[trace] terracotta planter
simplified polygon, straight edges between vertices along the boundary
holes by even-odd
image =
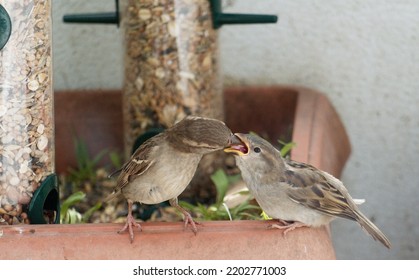
[[[115,234],[122,225],[116,224],[48,225],[0,226],[0,259],[334,259],[335,255],[327,228],[314,229],[302,228],[292,231],[284,238],[280,230],[267,230],[268,221],[219,221],[202,223],[196,236],[191,231],[183,229],[182,223],[143,223],[143,232],[136,235],[134,243],[130,244],[126,234]],[[341,121],[328,100],[323,95],[308,89],[284,86],[261,88],[237,88],[227,89],[225,93],[226,123],[233,131],[267,133],[272,140],[292,135],[292,140],[298,144],[292,151],[292,157],[296,160],[310,163],[339,177],[350,152],[349,141]],[[55,96],[56,144],[56,169],[59,174],[75,163],[74,155],[68,152],[73,146],[74,133],[82,136],[93,153],[108,149],[122,150],[122,128],[121,95],[120,91],[108,91],[76,92],[57,92]]]

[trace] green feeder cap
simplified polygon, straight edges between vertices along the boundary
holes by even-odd
[[[271,15],[249,14],[236,14],[222,13],[221,0],[209,0],[211,5],[212,14],[213,20],[213,25],[216,30],[224,24],[245,24],[268,23],[275,23],[278,21],[278,17],[275,15]]]
[[[245,24],[268,23],[276,23],[279,18],[275,15],[269,15],[247,14],[234,14],[222,13],[221,0],[209,0],[211,7],[213,22],[213,27],[217,29],[225,24]],[[116,8],[116,12],[102,13],[82,14],[78,14],[64,15],[63,21],[69,23],[92,23],[113,24],[117,24],[119,27],[119,1],[115,0]]]
[[[5,9],[1,4],[0,7],[0,49],[1,51],[8,41],[11,34],[11,28],[12,26],[11,21],[9,15]]]
[[[76,14],[64,15],[63,17],[63,21],[67,23],[81,23],[102,24],[117,24],[119,28],[119,0],[115,0],[116,12],[98,13],[80,14]]]
[[[60,224],[60,210],[59,195],[58,180],[56,174],[52,174],[47,176],[38,189],[34,193],[29,205],[28,213],[28,217],[32,225],[33,224],[42,224],[51,223]],[[46,216],[51,219],[48,222],[45,218]]]

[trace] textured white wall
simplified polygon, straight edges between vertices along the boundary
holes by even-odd
[[[224,26],[220,32],[220,41],[223,73],[226,85],[247,84],[251,85],[294,84],[314,88],[327,94],[340,114],[349,134],[353,151],[344,171],[343,180],[354,197],[368,199],[362,207],[364,213],[378,225],[393,243],[393,248],[389,251],[366,235],[354,222],[339,220],[332,223],[333,236],[338,258],[349,259],[419,259],[419,50],[419,6],[416,0],[261,0],[228,0],[225,12],[269,13],[278,14],[281,20],[275,25],[243,26]],[[118,30],[113,26],[100,26],[64,25],[59,20],[65,12],[112,10],[113,0],[68,1],[54,1],[54,80],[56,89],[73,88],[120,88],[122,84],[122,51]]]
[[[63,15],[68,14],[103,12],[108,12],[115,11],[115,1],[111,0],[91,0],[87,1],[79,0],[54,0],[52,5],[53,13],[53,42],[54,84],[55,89],[71,89],[122,88],[123,72],[122,37],[116,25],[84,24],[64,24],[62,20]]]

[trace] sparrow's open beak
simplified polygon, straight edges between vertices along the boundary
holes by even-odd
[[[237,133],[231,138],[231,142],[230,146],[224,149],[224,152],[229,153],[234,153],[240,156],[242,156],[248,154],[249,148],[249,144],[244,134],[238,133]]]

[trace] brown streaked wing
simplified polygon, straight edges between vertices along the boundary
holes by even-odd
[[[317,169],[311,165],[290,161],[286,162],[292,167],[284,172],[284,180],[292,187],[286,190],[288,195],[293,201],[331,216],[336,216],[348,219],[355,220],[356,217],[344,193],[328,181],[326,177]]]
[[[160,134],[148,140],[141,145],[134,153],[129,160],[122,168],[120,176],[118,178],[116,190],[118,191],[124,187],[129,183],[135,179],[140,176],[150,168],[154,164],[154,160],[150,160],[150,155],[153,149],[157,148],[157,144],[164,135]]]
[[[281,176],[281,181],[286,182],[294,188],[304,188],[312,185],[316,182],[322,181],[326,181],[326,179],[321,173],[317,172],[318,170],[314,167],[308,164],[296,162],[288,159],[285,161],[289,168],[285,170],[282,177]]]
[[[340,217],[352,220],[356,220],[356,216],[351,208],[347,202],[346,198],[335,188],[326,182],[316,183],[315,184],[302,189],[301,188],[297,189],[295,188],[287,190],[287,193],[291,200],[313,209],[321,212],[328,215],[333,216]]]

